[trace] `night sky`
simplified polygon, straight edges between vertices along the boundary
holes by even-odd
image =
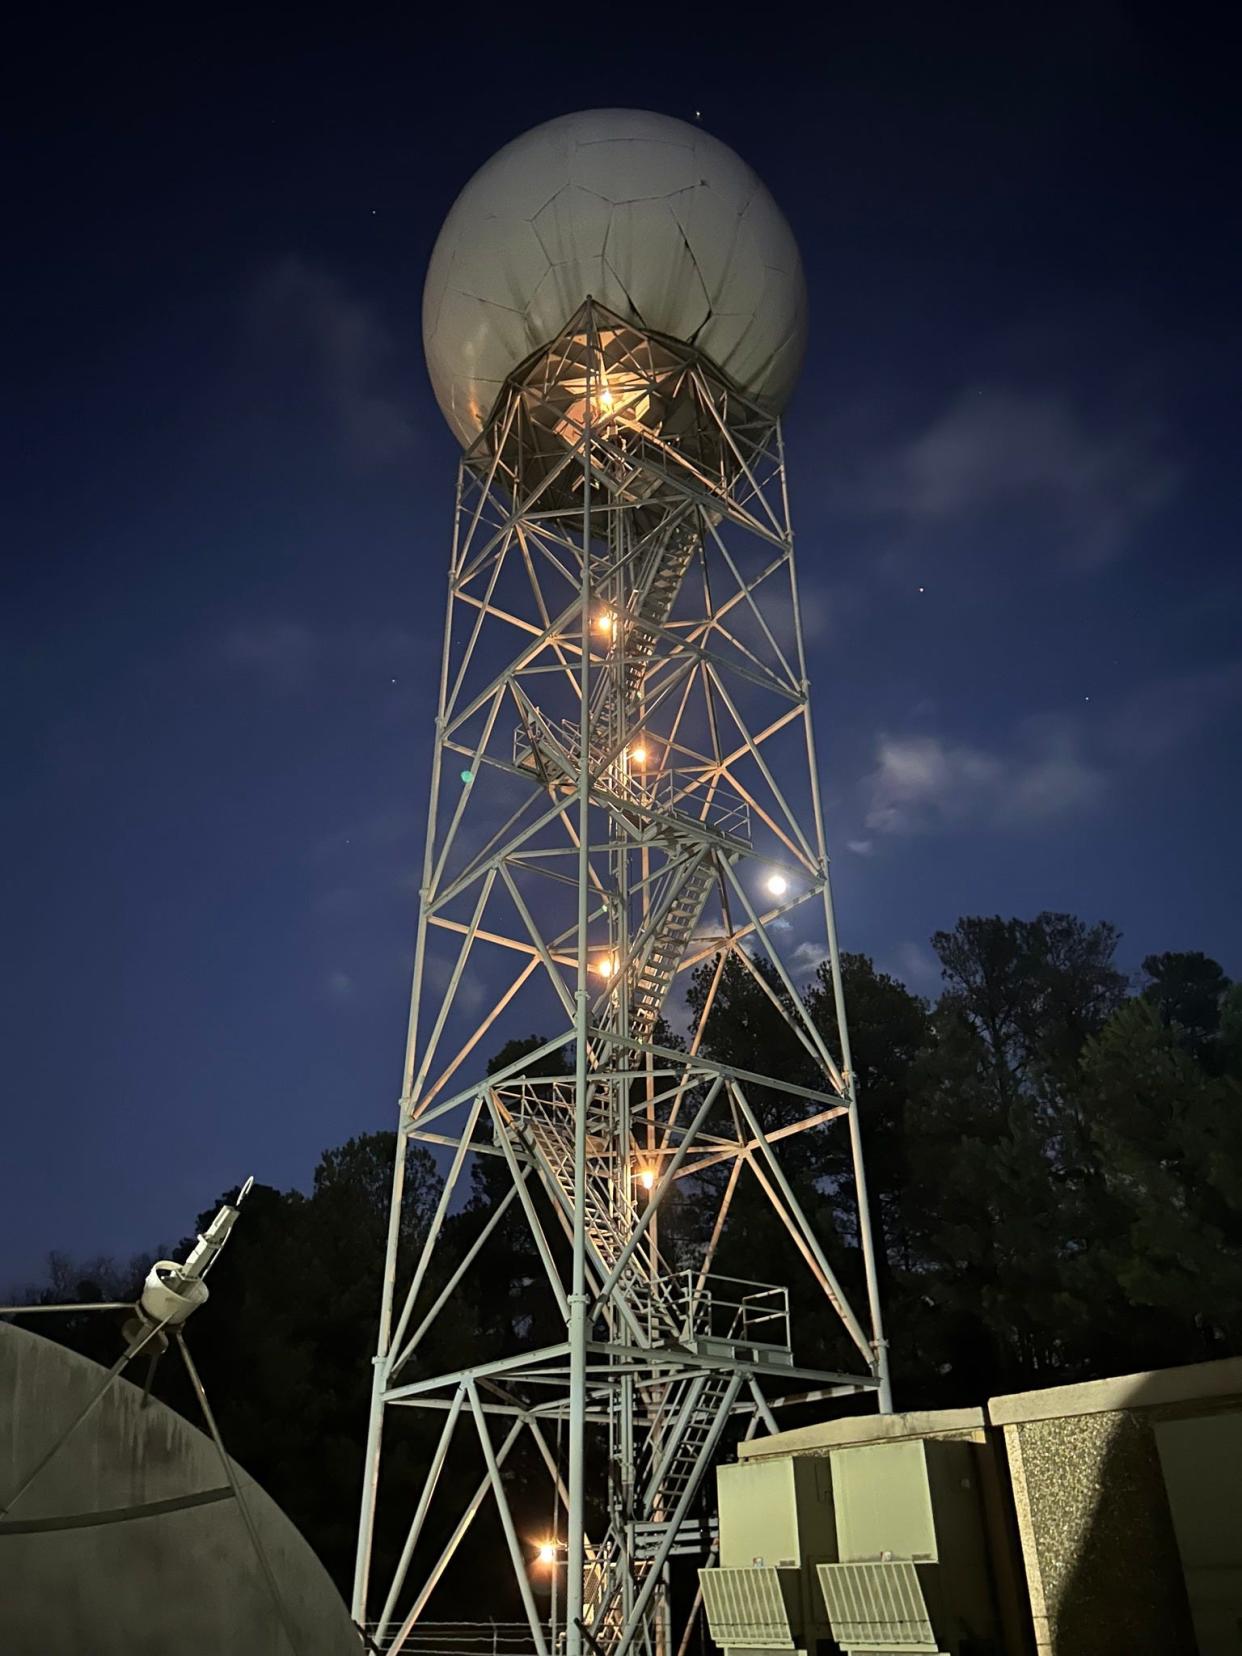
[[[812,33],[800,13],[656,10],[660,38],[642,38],[643,8],[521,8],[521,32],[475,8],[363,7],[218,13],[107,7],[58,13],[48,35],[9,38],[8,377],[15,391],[4,455],[4,1079],[0,1291],[39,1278],[47,1250],[126,1255],[170,1242],[241,1176],[305,1185],[321,1149],[395,1120],[456,453],[421,363],[420,294],[430,246],[457,190],[494,149],[530,125],[575,108],[627,103],[703,122],[765,178],[801,241],[811,298],[811,351],[786,425],[842,938],[925,994],[938,986],[927,938],[962,914],[1063,909],[1118,923],[1128,971],[1150,950],[1202,948],[1242,974],[1239,860],[1242,594],[1239,542],[1238,108],[1225,13],[1085,4],[1068,8],[832,6]]]

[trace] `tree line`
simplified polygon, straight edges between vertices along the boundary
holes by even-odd
[[[1030,920],[968,917],[932,939],[944,986],[935,1000],[921,998],[860,953],[842,959],[896,1407],[904,1409],[976,1404],[995,1393],[1208,1358],[1242,1351],[1242,988],[1201,952],[1149,955],[1135,983],[1116,966],[1117,930],[1054,912]],[[309,1193],[255,1186],[189,1335],[229,1447],[299,1525],[344,1590],[349,1583],[388,1209],[393,1136],[366,1133],[322,1154]],[[422,1372],[449,1371],[560,1334],[539,1263],[514,1206],[422,1348]],[[841,1332],[756,1183],[740,1180],[715,1269],[743,1278],[790,1285],[795,1357],[803,1365],[854,1368]],[[701,1046],[707,1057],[815,1087],[810,1057],[773,1004],[786,994],[775,970],[758,960],[770,994],[737,962],[726,963]],[[843,1123],[787,1138],[781,1162],[858,1305],[863,1301],[854,1231],[853,1172]],[[32,1301],[133,1297],[150,1260],[77,1263],[54,1255],[48,1283],[30,1291]],[[695,1257],[712,1222],[725,1164],[683,1181],[661,1224],[661,1247],[672,1260]],[[452,1214],[434,1269],[442,1282],[477,1235],[507,1174],[496,1158],[476,1158],[469,1197]],[[412,1418],[386,1450],[385,1475],[419,1488],[439,1421],[405,1410]],[[426,1230],[442,1185],[428,1151],[413,1146],[401,1230],[411,1245]],[[111,1364],[117,1335],[105,1317],[40,1317],[39,1329]],[[474,1530],[444,1586],[467,1604],[499,1538]],[[162,1360],[156,1391],[194,1420],[197,1409],[171,1354]],[[832,1040],[832,982],[822,965],[807,990],[807,1007]],[[790,1108],[787,1094],[747,1092],[770,1131]],[[709,961],[692,976],[687,1000],[694,1023],[716,967]],[[495,1055],[493,1069],[543,1041],[535,1033]]]

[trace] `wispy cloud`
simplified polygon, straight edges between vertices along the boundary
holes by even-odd
[[[467,1014],[481,1011],[490,998],[497,994],[506,980],[502,975],[510,963],[500,959],[501,952],[482,942],[472,952],[469,966],[458,980],[454,996],[454,1005],[457,1010]],[[433,948],[427,952],[424,968],[428,985],[441,995],[446,994],[451,983],[456,960],[456,947],[450,956]]]
[[[1090,714],[1051,714],[1026,719],[1016,727],[1010,744],[985,746],[945,733],[882,734],[876,739],[875,765],[860,783],[866,827],[874,838],[847,841],[850,850],[875,849],[884,837],[931,833],[959,827],[1006,829],[1040,828],[1081,815],[1100,805],[1114,785],[1175,753],[1220,720],[1236,716],[1242,707],[1242,663],[1229,663],[1140,685],[1107,710],[1097,708]]]
[[[799,975],[814,973],[828,957],[826,944],[815,941],[804,941],[790,954],[789,963],[796,980]]]
[[[864,781],[867,827],[878,835],[918,834],[971,824],[989,826],[1040,826],[1097,803],[1105,789],[1105,776],[1076,750],[1065,733],[1045,734],[1028,744],[1028,751],[1007,755],[933,735],[881,736],[877,744],[876,767]]]
[[[342,861],[353,862],[360,859],[372,866],[380,855],[402,854],[413,859],[420,847],[418,820],[413,813],[394,809],[375,812],[370,816],[357,819],[322,837],[310,847],[307,860],[314,865],[334,865]]]
[[[837,488],[839,504],[856,513],[929,529],[976,521],[983,525],[1003,511],[1027,535],[1034,529],[1061,563],[1091,569],[1120,555],[1139,527],[1177,491],[1182,471],[1166,451],[1161,431],[1153,422],[1127,417],[1088,417],[1061,394],[990,387],[962,392],[942,409],[923,430],[862,462]]]
[[[262,622],[237,623],[227,629],[219,643],[219,653],[224,661],[254,674],[282,692],[290,692],[303,687],[309,678],[319,652],[319,643],[313,632],[301,623],[285,620],[274,620]]]
[[[926,945],[913,941],[902,941],[896,944],[892,952],[891,974],[899,978],[917,994],[933,994],[941,985],[941,970],[938,960]]]
[[[215,664],[239,670],[284,693],[303,690],[325,674],[362,677],[395,693],[407,680],[421,643],[416,633],[397,626],[369,627],[345,625],[337,627],[311,626],[299,620],[277,617],[238,619],[205,640],[205,653]]]
[[[1211,666],[1192,673],[1154,681],[1135,690],[1109,719],[1106,734],[1111,745],[1120,757],[1138,760],[1157,759],[1178,747],[1215,720],[1236,710],[1242,703],[1242,661]]]
[[[809,568],[799,570],[799,608],[804,644],[812,649],[839,639],[862,624],[867,610],[867,595],[862,587],[839,579],[830,582],[811,564]],[[793,637],[791,627],[788,633],[790,643]]]
[[[366,895],[358,885],[342,884],[330,888],[317,895],[313,904],[314,913],[320,918],[329,921],[355,921],[363,915],[366,905]]]
[[[336,277],[296,256],[286,257],[258,282],[251,309],[256,328],[266,336],[279,335],[294,342],[313,366],[346,455],[352,463],[367,467],[384,465],[407,456],[415,444],[415,428],[405,402],[385,383],[393,373],[394,341],[374,310],[349,292]]]

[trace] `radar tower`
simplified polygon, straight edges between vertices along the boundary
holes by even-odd
[[[428,357],[440,403],[462,442],[387,1258],[367,1446],[353,1613],[380,1651],[407,1649],[446,1568],[485,1501],[500,1519],[534,1656],[685,1652],[697,1601],[673,1584],[676,1559],[712,1562],[712,1524],[701,1516],[708,1469],[731,1433],[776,1429],[773,1407],[792,1393],[873,1394],[881,1411],[891,1405],[832,902],[779,412],[802,359],[805,296],[793,237],[762,185],[734,154],[696,126],[613,109],[555,120],[507,147],[465,189],[434,252],[423,313]],[[444,1375],[421,1362],[425,1338],[467,1274],[484,1271],[506,1214],[522,1217],[545,1279],[554,1337]],[[786,1232],[852,1358],[829,1370],[797,1365],[786,1287],[720,1277],[715,1264],[741,1181],[753,1181]],[[866,1309],[857,1314],[780,1158],[802,1132],[845,1134]],[[746,973],[787,1024],[806,1063],[796,1076],[736,1069],[713,1059],[711,1035],[725,969]],[[385,1423],[409,1407],[437,1410],[443,1426],[422,1488],[393,1489],[382,1477]],[[407,1148],[436,1146],[448,1169],[430,1229],[406,1259],[401,1220]],[[518,1532],[502,1469],[521,1442],[545,1471],[558,1521],[540,1544]],[[491,1158],[497,1204],[462,1257],[434,1264],[472,1157]],[[389,1578],[371,1580],[379,1502],[406,1502],[401,1553]],[[807,938],[821,941],[832,1028],[810,1017],[800,986]],[[483,1476],[455,1489],[443,1473],[453,1444],[467,1434],[478,1441]],[[488,1075],[482,1063],[506,1035],[539,1028],[547,1042]],[[668,1028],[696,969],[703,1005],[684,1039]],[[435,1504],[449,1505],[448,1540],[425,1558],[420,1543]],[[541,1567],[557,1587],[549,1619],[537,1587]],[[698,1223],[671,1226],[668,1215],[693,1209]]]

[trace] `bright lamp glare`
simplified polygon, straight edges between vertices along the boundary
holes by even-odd
[[[649,1191],[653,1189],[655,1181],[655,1175],[653,1170],[649,1169],[643,1169],[639,1175],[639,1182],[644,1190]]]
[[[537,1560],[540,1565],[549,1566],[556,1562],[557,1552],[555,1544],[550,1542],[544,1542],[538,1547]]]
[[[767,880],[767,890],[772,896],[779,897],[785,895],[788,890],[788,882],[784,876],[778,873],[774,873]]]
[[[598,961],[597,969],[601,976],[605,978],[610,978],[615,969],[615,960],[610,956],[605,956]]]
[[[615,623],[614,618],[610,612],[604,611],[597,617],[597,625],[600,631],[606,635],[611,635],[614,629]]]
[[[647,760],[647,752],[644,746],[639,745],[630,750],[630,758],[632,762],[641,765]]]

